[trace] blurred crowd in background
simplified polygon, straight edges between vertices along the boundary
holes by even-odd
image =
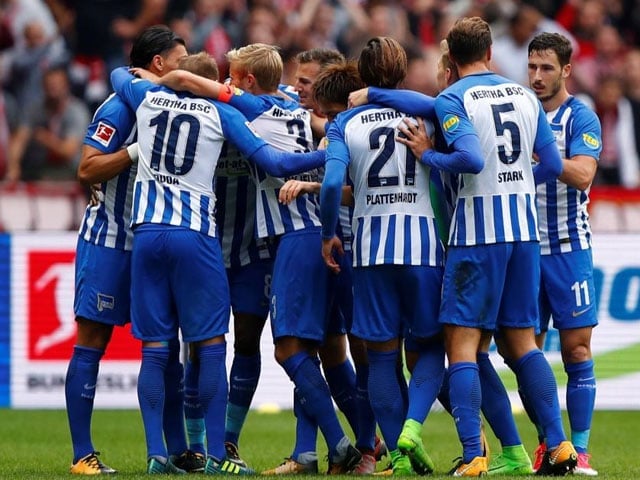
[[[539,31],[563,32],[574,44],[570,91],[591,104],[602,122],[604,146],[594,184],[620,186],[631,190],[640,186],[640,2],[629,0],[548,0],[528,1],[506,0],[253,0],[0,0],[0,178],[7,182],[39,180],[74,180],[85,129],[94,110],[110,94],[109,73],[113,67],[127,64],[131,41],[145,27],[164,22],[185,39],[190,52],[205,50],[217,59],[223,76],[227,71],[225,53],[232,48],[258,42],[278,45],[286,65],[284,83],[293,83],[294,57],[298,52],[315,47],[337,48],[349,58],[356,57],[368,38],[381,35],[394,37],[405,46],[411,64],[404,87],[432,95],[437,94],[435,76],[440,41],[457,17],[480,15],[493,26],[493,70],[527,86],[527,46],[530,38]]]

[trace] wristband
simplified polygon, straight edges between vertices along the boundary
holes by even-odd
[[[127,152],[132,163],[137,163],[138,157],[138,146],[137,142],[126,147]]]
[[[222,101],[220,102],[228,103],[229,101],[232,97],[234,93],[234,89],[232,86],[228,85],[222,85],[218,94],[217,100]]]

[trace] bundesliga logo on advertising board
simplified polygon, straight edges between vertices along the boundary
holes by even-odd
[[[27,304],[28,324],[28,359],[33,360],[69,360],[75,342],[76,326],[73,309],[74,293],[74,251],[56,251],[32,249],[26,252],[28,288]],[[104,360],[138,360],[140,356],[139,343],[131,337],[129,327],[123,328],[114,328],[114,335],[105,355]],[[105,308],[109,308],[109,302],[114,300],[99,294],[97,300]]]

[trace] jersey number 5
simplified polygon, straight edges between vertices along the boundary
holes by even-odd
[[[491,105],[494,123],[497,136],[502,137],[507,130],[510,134],[511,140],[511,153],[509,156],[507,153],[504,145],[498,145],[498,153],[500,161],[505,164],[511,164],[517,161],[521,154],[520,131],[518,126],[515,122],[508,120],[503,122],[502,114],[514,111],[513,103],[504,103],[506,104]]]

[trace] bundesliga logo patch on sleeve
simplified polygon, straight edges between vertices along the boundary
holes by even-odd
[[[101,144],[106,147],[109,146],[110,141],[116,132],[115,128],[104,123],[100,121],[95,132],[91,138],[95,140]]]

